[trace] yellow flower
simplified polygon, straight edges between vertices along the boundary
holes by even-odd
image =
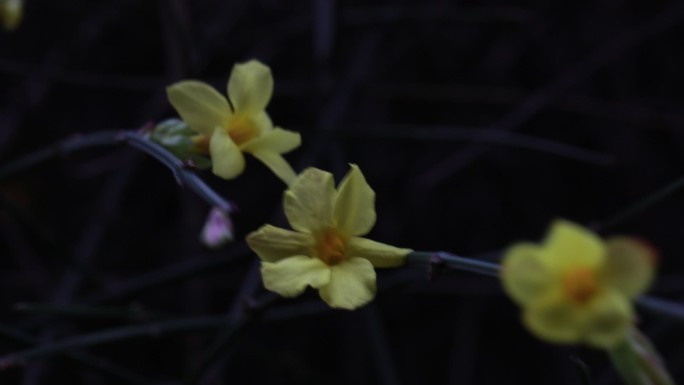
[[[634,323],[634,313],[630,300],[638,296],[649,286],[654,274],[654,250],[634,238],[622,237],[610,238],[605,242],[594,233],[576,224],[558,219],[552,225],[548,235],[542,244],[523,243],[515,244],[506,251],[502,266],[502,277],[504,288],[514,301],[523,307],[523,320],[532,333],[545,340],[557,343],[583,343],[600,348],[610,348],[623,341]]]
[[[365,304],[372,300],[376,292],[374,267],[395,267],[404,264],[406,255],[412,250],[399,248],[359,237],[368,233],[375,224],[376,216],[374,208],[375,194],[356,165],[351,165],[351,169],[336,191],[332,174],[315,168],[309,168],[302,172],[284,194],[284,211],[293,231],[266,225],[248,235],[247,242],[262,260],[261,271],[265,287],[285,297],[299,296],[308,286],[318,289],[322,299],[332,307],[352,310]]]
[[[23,0],[0,0],[0,20],[4,26],[6,30],[11,31],[17,29],[22,19],[23,11]]]
[[[274,127],[265,109],[272,95],[273,81],[270,68],[255,60],[234,66],[228,83],[227,92],[230,102],[222,95],[206,83],[189,80],[176,83],[167,88],[167,94],[170,102],[185,122],[200,134],[194,139],[195,145],[211,155],[213,173],[225,179],[233,179],[243,172],[245,161],[242,152],[251,154],[262,162],[288,185],[297,176],[282,155],[300,146],[301,139],[298,133]]]

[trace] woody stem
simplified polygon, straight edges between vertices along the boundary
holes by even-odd
[[[108,130],[85,135],[79,135],[66,139],[24,156],[0,168],[0,182],[16,174],[36,166],[52,158],[68,155],[79,150],[103,146],[115,146],[124,143],[144,152],[153,157],[171,170],[178,183],[183,186],[187,186],[209,204],[227,213],[234,211],[234,205],[220,196],[187,167],[184,162],[161,146],[151,141],[143,134],[137,132],[124,130]]]

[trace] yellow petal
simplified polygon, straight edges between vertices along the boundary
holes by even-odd
[[[332,206],[335,192],[334,187],[334,180],[332,174],[315,168],[307,168],[292,182],[289,188],[284,195],[284,210],[290,224],[295,230],[305,233],[310,233],[319,231],[332,226]]]
[[[401,266],[405,263],[406,257],[412,251],[411,249],[399,248],[389,245],[364,238],[356,237],[352,237],[347,241],[345,254],[349,257],[353,258],[358,257],[366,259],[370,261],[374,267],[384,268]]]
[[[551,290],[554,283],[554,278],[541,257],[540,249],[537,245],[530,243],[520,243],[512,246],[505,253],[502,262],[502,282],[505,292],[514,300],[519,304],[527,304],[541,297]]]
[[[331,276],[330,268],[324,263],[318,259],[300,255],[283,259],[277,262],[262,262],[261,271],[264,285],[267,290],[275,292],[284,297],[294,297],[299,295],[309,286],[314,288],[318,288],[329,283]]]
[[[289,185],[296,179],[296,174],[288,162],[280,154],[264,151],[258,151],[251,154],[263,163],[277,176],[287,185]]]
[[[252,60],[244,63],[234,65],[228,84],[228,95],[235,109],[236,113],[245,116],[252,116],[264,110],[272,95],[273,89],[273,78],[269,67],[256,60]]]
[[[264,225],[256,231],[247,235],[246,240],[249,246],[263,261],[270,262],[275,262],[285,258],[297,255],[312,255],[312,249],[314,242],[314,238],[310,235],[292,231],[268,225]]]
[[[563,271],[572,267],[585,267],[591,269],[596,269],[603,263],[604,259],[605,249],[603,241],[594,233],[574,223],[563,220],[556,220],[552,225],[550,230],[544,242],[544,257],[550,268],[556,271]]]
[[[626,297],[617,291],[608,289],[603,291],[590,302],[586,311],[582,340],[588,344],[598,348],[609,348],[623,341],[627,336],[630,329],[633,324],[633,312],[630,304]]]
[[[351,169],[344,178],[340,184],[335,200],[334,213],[334,221],[338,230],[349,236],[354,236],[365,235],[371,230],[375,223],[376,219],[376,215],[374,207],[375,201],[375,193],[366,181],[358,166],[352,164]]]
[[[635,298],[646,290],[649,286],[654,278],[655,262],[657,257],[655,252],[652,248],[640,241],[632,238],[622,236],[609,239],[606,243],[606,259],[600,274],[601,281],[617,289],[630,298]]]
[[[260,135],[264,135],[274,128],[272,121],[269,116],[265,111],[262,111],[251,117],[254,124],[257,128]]]
[[[224,129],[216,129],[210,139],[210,151],[212,162],[212,170],[215,175],[225,179],[232,179],[238,176],[244,170],[245,160],[240,150],[225,131]]]
[[[211,136],[215,128],[220,127],[226,127],[228,122],[232,115],[226,98],[220,94],[213,88],[205,83],[197,81],[182,81],[167,87],[167,95],[170,102],[184,121],[193,129],[204,135]]]
[[[542,298],[537,300],[525,307],[523,315],[524,322],[530,331],[539,338],[549,342],[558,343],[579,343],[582,336],[584,324],[584,312],[575,304],[565,299],[560,291],[555,290],[548,293]]]
[[[248,152],[270,152],[278,154],[281,154],[289,152],[301,145],[301,135],[296,132],[282,129],[282,128],[277,127],[272,130],[267,131],[266,133],[246,143],[243,147],[243,151]]]
[[[376,275],[372,265],[368,260],[361,258],[352,258],[344,261],[339,264],[330,267],[331,271],[330,282],[326,285],[320,287],[319,291],[321,298],[333,308],[338,308],[352,310],[364,305],[369,302],[374,298],[376,290]]]

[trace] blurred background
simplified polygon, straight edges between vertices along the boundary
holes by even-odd
[[[202,171],[199,176],[240,208],[233,216],[236,242],[214,251],[199,244],[199,234],[210,207],[190,191],[177,185],[170,171],[151,157],[125,145],[97,147],[63,154],[22,173],[2,174],[2,165],[62,140],[107,129],[135,129],[176,115],[165,97],[165,86],[182,79],[201,79],[223,92],[233,64],[256,58],[272,67],[276,90],[267,111],[277,125],[303,133],[303,146],[286,156],[298,172],[311,165],[344,176],[350,162],[358,164],[377,194],[378,221],[369,238],[418,250],[440,250],[496,261],[500,250],[515,241],[540,239],[553,218],[567,218],[615,234],[639,234],[660,250],[660,273],[651,295],[684,301],[684,192],[675,190],[647,210],[624,220],[611,220],[626,209],[684,174],[684,51],[684,3],[680,1],[444,1],[122,0],[26,0],[23,21],[14,32],[0,32],[0,289],[0,356],[41,345],[53,348],[25,362],[0,361],[0,384],[178,384],[195,376],[201,384],[583,384],[579,368],[586,367],[594,384],[621,384],[604,353],[581,347],[552,346],[536,340],[519,323],[519,311],[503,294],[497,280],[468,273],[446,274],[430,282],[426,269],[404,268],[379,272],[377,299],[355,312],[330,310],[312,291],[294,300],[277,300],[264,309],[256,299],[263,298],[257,259],[244,244],[244,235],[265,223],[286,226],[281,207],[283,183],[252,157],[243,175],[228,182]],[[663,355],[675,379],[684,382],[684,327],[675,321],[640,312],[640,325]],[[115,330],[139,334],[70,350],[53,342]]]

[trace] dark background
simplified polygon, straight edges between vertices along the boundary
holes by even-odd
[[[371,239],[419,250],[445,250],[462,255],[496,259],[497,251],[516,240],[541,238],[550,220],[562,217],[617,233],[638,234],[651,241],[661,252],[659,277],[650,294],[674,300],[683,300],[684,192],[675,191],[641,214],[613,223],[605,221],[683,175],[684,2],[678,1],[385,1],[185,0],[149,1],[27,0],[24,22],[15,33],[0,33],[0,161],[5,164],[60,140],[105,129],[132,129],[176,115],[165,97],[165,86],[186,77],[203,80],[223,91],[233,64],[255,58],[272,66],[276,92],[267,110],[276,124],[302,133],[303,145],[287,157],[298,171],[312,165],[344,176],[349,162],[358,163],[377,194],[378,221]],[[520,326],[518,309],[504,296],[496,279],[465,273],[446,274],[431,283],[424,269],[406,268],[379,272],[377,300],[356,312],[330,311],[313,291],[295,300],[279,300],[253,318],[248,299],[263,297],[256,258],[243,243],[244,235],[265,223],[285,226],[281,208],[282,182],[251,157],[243,176],[228,182],[201,171],[200,176],[241,209],[233,216],[237,241],[215,252],[202,247],[197,239],[209,206],[191,192],[177,185],[169,170],[150,157],[126,146],[106,146],[64,155],[0,181],[0,356],[42,343],[150,323],[166,325],[181,318],[227,315],[248,320],[221,346],[203,384],[581,384],[576,362],[585,362],[594,384],[620,384],[604,353],[586,348],[554,346],[536,340]],[[87,358],[110,366],[103,370],[60,353],[0,371],[1,384],[175,384],[195,370],[226,333],[217,325],[169,333],[151,327],[145,335],[78,350]],[[641,312],[640,327],[653,339],[679,383],[684,381],[684,328],[676,322]],[[16,304],[51,304],[39,308]]]

